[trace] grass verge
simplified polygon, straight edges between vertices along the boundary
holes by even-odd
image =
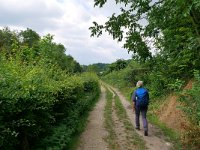
[[[109,148],[112,149],[117,149],[116,138],[115,140],[116,134],[114,128],[114,124],[112,116],[112,107],[113,95],[106,87],[106,103],[104,112],[105,122],[105,127],[108,132],[108,135],[105,140],[107,140],[105,141],[109,144]]]
[[[130,136],[128,137],[131,143],[136,146],[136,148],[140,150],[144,150],[145,148],[145,143],[143,139],[137,134],[134,127],[130,121],[126,113],[126,111],[121,102],[117,94],[115,92],[116,97],[115,95],[115,103],[117,115],[123,123],[127,134],[128,135]]]

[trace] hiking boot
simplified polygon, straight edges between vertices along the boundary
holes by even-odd
[[[148,136],[148,131],[144,131],[144,136]]]
[[[140,130],[140,127],[135,127],[136,130]]]

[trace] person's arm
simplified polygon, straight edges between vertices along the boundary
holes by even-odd
[[[133,92],[132,99],[132,110],[135,111],[136,103],[136,96],[135,92]]]
[[[148,105],[150,101],[149,96],[149,92],[147,90],[147,95]]]
[[[135,110],[135,102],[133,100],[132,107],[133,113]]]

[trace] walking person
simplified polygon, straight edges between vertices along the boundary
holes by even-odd
[[[148,124],[146,116],[148,108],[149,100],[149,95],[148,90],[143,87],[143,81],[138,81],[136,85],[137,87],[137,89],[133,92],[132,96],[133,106],[133,111],[135,111],[135,119],[136,129],[139,130],[140,130],[140,113],[142,114],[142,118],[144,131],[144,135],[147,136],[148,136]]]

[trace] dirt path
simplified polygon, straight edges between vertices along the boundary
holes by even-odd
[[[165,137],[164,136],[160,130],[151,124],[149,122],[149,136],[144,136],[143,133],[143,129],[139,131],[136,131],[139,135],[143,137],[143,138],[146,143],[146,145],[147,149],[154,150],[168,150],[172,149],[172,144],[166,141]],[[109,86],[119,97],[123,105],[126,110],[128,116],[132,124],[135,126],[135,116],[133,112],[132,111],[132,107],[131,107],[129,102],[126,99],[120,92],[119,90],[110,86]],[[140,124],[142,125],[142,121]],[[142,120],[141,118],[140,120]]]
[[[106,95],[105,88],[101,88],[101,96],[99,101],[91,112],[89,117],[88,119],[89,121],[85,131],[84,132],[81,136],[80,139],[80,143],[77,150],[106,150],[113,149],[109,147],[109,143],[108,142],[107,144],[105,139],[109,136],[107,131],[104,126],[105,126],[104,122],[105,120],[104,116],[104,112],[106,101]],[[114,142],[116,145],[114,149],[116,150],[135,150],[134,142],[132,142],[136,136],[130,135],[130,129],[127,134],[127,130],[124,123],[117,113],[117,109],[114,103],[114,98],[112,101],[112,113],[113,127],[113,131],[116,137],[115,138],[116,141]],[[143,130],[137,131],[136,131],[139,136],[144,140],[146,144],[145,145],[146,149],[155,150],[168,150],[172,149],[172,144],[166,141],[166,140],[162,134],[159,129],[158,129],[154,126],[150,124],[149,125],[149,136],[147,137],[143,135]],[[105,84],[106,87],[112,91],[114,97],[116,92],[116,94],[119,98],[126,112],[128,120],[133,128],[135,125],[135,116],[133,112],[132,111],[130,104],[120,92],[116,89],[110,86]]]
[[[107,133],[105,129],[104,128],[104,118],[103,113],[104,115],[105,99],[106,101],[105,94],[105,88],[101,87],[101,94],[100,99],[94,108],[91,112],[88,119],[89,121],[87,125],[86,129],[83,133],[80,138],[80,143],[77,149],[78,150],[108,150],[107,145],[107,144],[104,139],[107,135]]]

